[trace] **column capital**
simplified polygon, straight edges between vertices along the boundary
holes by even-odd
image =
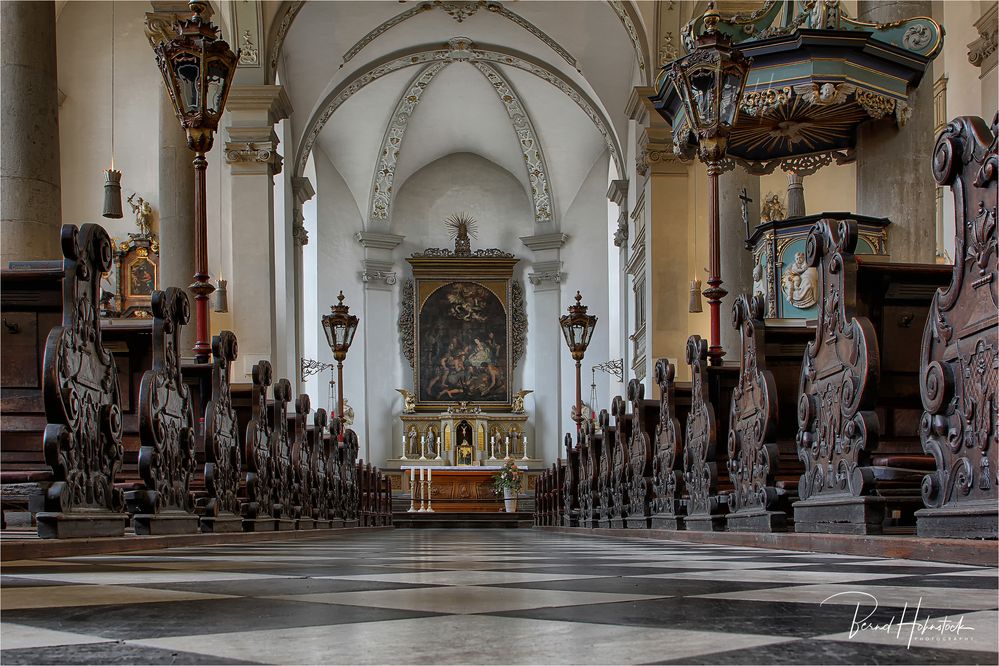
[[[316,193],[312,184],[308,177],[294,176],[291,180],[294,201],[297,206],[302,206],[306,202],[312,199]]]
[[[652,115],[658,116],[658,112],[654,108],[649,98],[657,93],[656,89],[650,86],[635,86],[632,90],[625,108],[625,113],[628,118],[635,121],[640,124],[645,124]]]
[[[228,127],[227,131],[228,139],[224,147],[225,162],[230,165],[234,175],[256,175],[260,174],[277,175],[282,171],[283,157],[277,152],[278,138],[271,127]]]
[[[672,174],[679,175],[687,173],[687,165],[675,155],[671,130],[667,127],[650,127],[643,130],[639,138],[636,159],[636,170],[639,176],[646,176],[650,169],[655,175]]]
[[[389,291],[398,281],[398,276],[394,269],[394,263],[391,261],[384,261],[372,259],[364,259],[362,262],[362,270],[359,276],[366,289],[374,290]]]
[[[560,232],[521,237],[520,239],[528,248],[535,252],[550,250],[560,250],[564,245],[570,236]]]
[[[625,179],[619,179],[611,181],[606,198],[620,207],[626,207],[629,185],[629,181]]]
[[[974,24],[979,36],[976,40],[968,44],[968,59],[973,66],[981,68],[983,76],[994,68],[997,62],[997,44],[999,33],[997,26],[997,14],[999,14],[999,4],[993,3]]]
[[[552,260],[548,261],[536,261],[532,266],[533,271],[528,274],[528,281],[533,285],[536,292],[545,291],[558,290],[566,276],[562,269],[562,262],[559,260]]]

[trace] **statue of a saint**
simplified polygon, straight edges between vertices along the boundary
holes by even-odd
[[[795,307],[803,309],[813,306],[817,303],[818,281],[817,269],[806,264],[804,252],[796,252],[793,264],[785,270],[782,281],[782,291],[789,302]]]
[[[753,283],[752,290],[753,294],[760,294],[766,304],[767,295],[766,272],[763,262],[764,253],[762,251],[758,256],[752,272]]]
[[[126,199],[131,208],[141,237],[149,237],[151,232],[152,212],[150,204],[140,196],[134,193]]]

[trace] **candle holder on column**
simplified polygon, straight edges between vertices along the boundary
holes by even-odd
[[[510,440],[509,436],[505,436],[505,455],[504,460],[510,460]]]
[[[400,460],[408,460],[407,453],[407,436],[404,434],[402,437],[402,454]]]
[[[436,457],[433,459],[438,461],[442,460],[441,451],[441,445],[442,441],[440,436],[438,436],[436,442]]]
[[[525,433],[522,437],[522,444],[523,454],[521,460],[525,461],[529,460],[527,452],[527,436]]]
[[[426,508],[426,512],[435,512],[432,508],[432,468],[429,468],[425,483]]]
[[[422,435],[420,440],[421,448],[421,454],[419,460],[423,461],[427,461],[426,454],[426,435]]]
[[[416,490],[416,472],[415,468],[410,470],[410,480],[411,502],[409,507],[408,512],[415,512],[418,510],[415,508]]]
[[[425,468],[420,467],[420,477],[418,482],[418,486],[420,493],[420,507],[417,512],[426,512],[426,499],[424,489],[425,480],[424,482]]]
[[[490,439],[490,454],[489,461],[496,461],[495,452],[495,434]]]

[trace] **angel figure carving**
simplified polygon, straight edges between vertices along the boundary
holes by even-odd
[[[409,414],[410,413],[415,413],[416,409],[416,395],[405,389],[395,389],[403,396],[403,413]]]
[[[521,390],[514,394],[512,405],[512,413],[522,414],[525,410],[525,404],[524,400],[527,395],[533,393],[533,390]]]
[[[856,86],[847,83],[835,84],[827,82],[820,85],[816,83],[795,85],[792,89],[808,103],[813,105],[822,106],[841,104],[847,100],[848,96],[856,91]]]

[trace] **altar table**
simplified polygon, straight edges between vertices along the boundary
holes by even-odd
[[[493,486],[493,477],[502,468],[501,464],[487,466],[443,467],[433,467],[429,498],[434,512],[501,512],[505,510],[503,496],[495,493]],[[420,466],[404,466],[403,489],[407,490],[411,487],[409,474],[415,472],[417,481],[416,504],[418,510],[420,502],[419,475]],[[517,465],[525,474],[529,468],[524,465]],[[521,496],[526,490],[526,473],[524,486],[521,490]]]

